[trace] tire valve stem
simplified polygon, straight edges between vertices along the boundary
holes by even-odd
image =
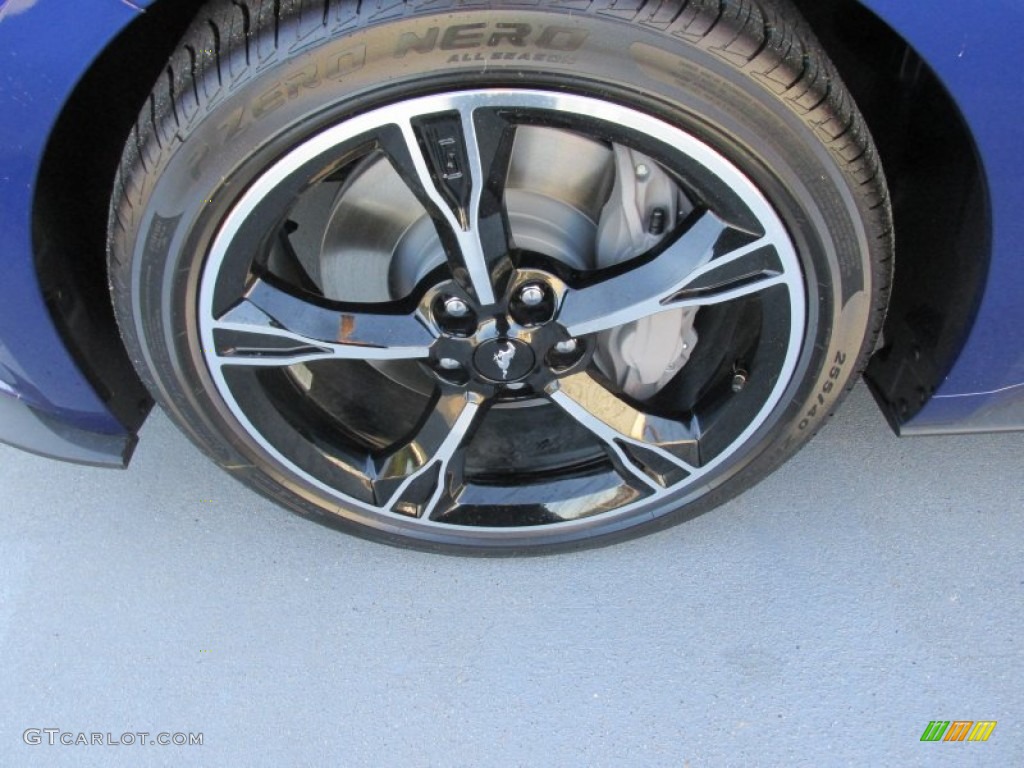
[[[649,234],[659,236],[665,233],[666,225],[667,213],[665,209],[661,207],[656,207],[651,214],[648,229]]]
[[[741,368],[734,368],[734,373],[731,386],[733,392],[737,394],[743,391],[747,383],[749,375],[747,371]]]

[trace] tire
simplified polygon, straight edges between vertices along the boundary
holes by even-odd
[[[609,543],[687,520],[729,499],[775,469],[819,429],[861,373],[882,324],[892,265],[891,215],[883,172],[864,121],[810,30],[788,4],[739,0],[645,3],[423,2],[216,2],[203,7],[151,94],[126,145],[110,208],[109,265],[113,300],[127,349],[153,396],[186,434],[226,471],[295,512],[359,535],[394,544],[455,553],[541,553]]]

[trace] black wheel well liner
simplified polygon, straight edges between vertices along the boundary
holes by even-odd
[[[40,166],[33,204],[32,236],[36,268],[44,298],[70,353],[92,386],[127,430],[137,432],[152,406],[152,399],[139,379],[122,342],[110,301],[106,262],[107,219],[115,174],[130,130],[162,69],[204,0],[166,0],[149,7],[116,36],[85,72],[66,102],[50,136]]]
[[[865,374],[880,404],[896,430],[920,410],[956,361],[980,303],[990,258],[991,223],[986,182],[975,143],[955,104],[932,71],[903,39],[855,0],[792,0],[810,22],[864,113],[878,146],[891,188],[896,230],[896,276],[882,343]],[[129,430],[137,431],[152,403],[133,370],[118,333],[109,298],[105,259],[107,210],[122,147],[141,108],[174,49],[204,0],[158,0],[120,33],[90,67],[72,93],[52,133],[42,161],[34,202],[33,236],[37,271],[47,303],[71,353],[110,408]]]
[[[955,102],[929,66],[891,28],[855,0],[792,0],[812,25],[865,116],[877,144],[889,185],[894,212],[895,240],[895,278],[881,344],[864,376],[896,433],[922,409],[956,362],[982,301],[991,255],[992,223],[987,182],[977,146]]]

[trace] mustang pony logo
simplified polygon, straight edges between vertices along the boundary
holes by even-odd
[[[502,372],[502,378],[507,379],[509,371],[516,353],[516,347],[510,342],[506,342],[504,348],[499,348],[492,358]]]

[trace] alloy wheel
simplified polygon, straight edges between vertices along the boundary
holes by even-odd
[[[289,150],[252,183],[220,225],[201,273],[197,322],[207,369],[217,397],[256,449],[300,484],[336,501],[339,516],[422,540],[502,544],[508,541],[556,541],[588,527],[622,529],[698,492],[752,447],[793,384],[808,323],[804,270],[780,216],[748,176],[706,142],[647,113],[589,96],[539,90],[487,89],[418,96],[353,116]],[[745,332],[738,335],[723,317],[743,317]]]

